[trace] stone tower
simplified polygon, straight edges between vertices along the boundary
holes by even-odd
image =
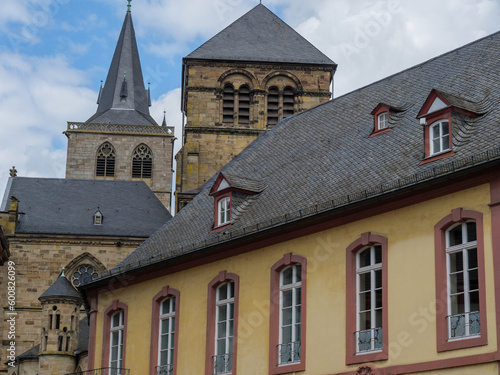
[[[182,110],[186,119],[183,148],[177,155],[177,210],[181,208],[199,192],[201,185],[252,142],[260,134],[273,126],[283,119],[327,101],[331,98],[330,88],[337,65],[263,5],[259,4],[239,19],[183,59]]]
[[[149,89],[145,89],[130,7],[129,6],[104,86],[100,90],[97,102],[98,106],[96,113],[85,122],[69,122],[65,133],[68,138],[68,145],[66,169],[66,178],[93,179],[144,180],[168,209],[170,205],[172,156],[174,134],[173,127],[167,127],[165,122],[160,127],[148,112],[151,102]]]
[[[40,350],[38,355],[39,361],[39,375],[50,375],[71,373],[75,371],[76,365],[76,359],[75,352],[78,346],[79,313],[82,300],[79,294],[64,275],[64,269],[63,272],[53,285],[39,297],[42,307],[42,324]]]

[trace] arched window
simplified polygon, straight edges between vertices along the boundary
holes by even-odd
[[[234,90],[233,86],[228,84],[228,85],[224,86],[223,91],[223,123],[234,123]]]
[[[284,88],[283,97],[283,118],[289,117],[290,116],[294,114],[295,101],[294,96],[295,98],[295,93],[293,88],[289,87]]]
[[[116,153],[114,147],[108,142],[106,142],[100,146],[97,153],[96,176],[111,177],[115,176],[115,163]]]
[[[140,144],[134,151],[133,157],[132,172],[132,178],[151,178],[152,174],[152,154],[151,150],[148,146],[144,144]]]
[[[277,88],[273,87],[269,89],[267,103],[267,121],[268,125],[275,125],[278,123],[279,119],[279,92]]]
[[[248,86],[244,85],[240,87],[239,92],[238,116],[238,123],[243,124],[249,124],[250,120],[250,90]]]

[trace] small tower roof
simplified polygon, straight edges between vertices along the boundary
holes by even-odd
[[[276,62],[289,63],[331,65],[336,66],[334,62],[262,4],[259,4],[187,56],[186,59],[201,59],[239,61]]]
[[[149,92],[145,89],[142,71],[132,18],[131,12],[127,11],[111,64],[108,73],[104,86],[99,94],[97,111],[87,122],[122,124],[133,125],[158,125],[154,119],[150,116],[149,109]]]
[[[73,287],[69,281],[64,275],[64,270],[61,275],[39,298],[40,301],[47,298],[52,298],[56,297],[65,298],[71,298],[81,300],[81,297],[77,290]]]

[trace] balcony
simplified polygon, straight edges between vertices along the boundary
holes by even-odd
[[[449,334],[450,339],[460,338],[472,336],[476,336],[480,335],[481,331],[480,318],[480,314],[478,310],[474,312],[467,312],[465,313],[447,316],[446,318],[448,322]]]
[[[156,369],[156,374],[159,375],[172,375],[173,373],[173,366],[172,364],[168,364],[166,365],[158,366],[154,369]]]
[[[217,355],[216,355],[212,357],[213,361],[213,373],[214,375],[225,374],[231,374],[232,372],[232,361],[233,357],[232,353],[227,353],[229,354]]]
[[[382,328],[378,327],[380,328],[376,328],[365,330],[355,332],[356,353],[361,353],[373,351],[382,350],[382,344],[383,346],[382,337]]]
[[[130,369],[118,368],[105,367],[107,368],[102,368],[84,371],[80,371],[75,373],[69,373],[65,375],[130,375]]]
[[[292,342],[284,344],[277,345],[278,353],[278,365],[284,365],[296,363],[300,363],[301,359],[301,344],[300,340],[295,342]]]

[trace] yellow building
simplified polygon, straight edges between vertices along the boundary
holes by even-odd
[[[500,123],[500,32],[287,119],[262,136],[211,179],[189,205],[113,269],[83,287],[90,314],[89,368],[124,368],[132,374],[339,374],[498,374],[500,370],[500,326],[497,315],[500,310],[500,136],[498,130]]]

